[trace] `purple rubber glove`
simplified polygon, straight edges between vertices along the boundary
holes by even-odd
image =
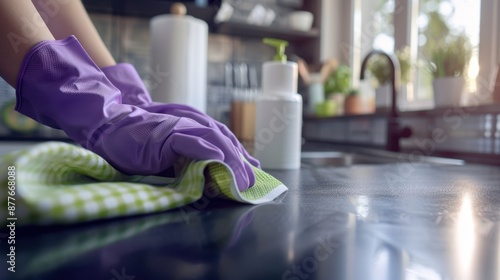
[[[171,168],[181,156],[198,160],[215,159],[223,161],[231,167],[235,175],[239,190],[244,190],[253,185],[255,181],[255,176],[249,164],[245,162],[239,151],[226,136],[217,130],[200,124],[192,119],[170,115],[150,113],[136,106],[122,104],[120,91],[108,80],[104,74],[94,63],[74,36],[61,40],[44,41],[31,48],[25,57],[17,81],[17,99],[16,110],[46,125],[64,130],[69,137],[84,147],[98,154],[120,171],[131,174],[146,175],[155,175],[160,174]]]
[[[122,93],[122,100],[124,104],[128,104],[138,106],[149,112],[172,115],[179,117],[186,117],[192,119],[205,126],[219,130],[223,134],[230,139],[233,144],[244,156],[249,163],[256,167],[260,167],[260,162],[251,156],[228,128],[223,124],[215,120],[209,116],[194,108],[186,105],[176,104],[166,104],[153,102],[148,91],[133,65],[126,63],[121,63],[116,65],[107,67],[101,69],[107,77]]]

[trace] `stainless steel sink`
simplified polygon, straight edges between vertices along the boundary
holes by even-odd
[[[361,164],[385,164],[409,162],[411,160],[408,155],[392,152],[373,150],[363,150],[359,152],[320,151],[306,151],[301,153],[301,160],[303,165],[308,166],[320,167],[333,166],[349,166]],[[423,162],[440,164],[459,165],[465,164],[464,160],[460,160],[445,158],[423,156],[418,158],[418,162]]]

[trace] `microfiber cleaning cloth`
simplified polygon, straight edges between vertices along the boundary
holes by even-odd
[[[271,201],[288,190],[280,181],[258,168],[254,168],[256,182],[254,186],[243,192],[239,192],[231,169],[222,162],[213,160],[197,161],[187,161],[183,164],[180,174],[174,178],[147,176],[129,176],[116,170],[102,158],[88,150],[70,144],[59,142],[47,142],[3,157],[0,161],[0,179],[2,183],[0,193],[0,221],[5,221],[9,218],[17,218],[17,224],[52,224],[81,222],[114,217],[156,212],[180,207],[199,200],[205,191],[220,197],[251,204],[258,204]],[[15,175],[9,177],[8,171],[15,167]]]

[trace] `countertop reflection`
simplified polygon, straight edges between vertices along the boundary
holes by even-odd
[[[428,279],[500,279],[500,167],[474,165],[452,166],[426,163],[400,164],[362,165],[332,168],[304,168],[299,171],[270,171],[289,187],[289,191],[274,203],[252,206],[216,199],[208,199],[202,203],[163,213],[70,226],[43,228],[18,228],[16,273],[0,272],[0,279],[113,279],[117,280],[168,279]]]

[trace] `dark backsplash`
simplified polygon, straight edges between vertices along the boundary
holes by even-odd
[[[411,137],[400,141],[402,150],[409,153],[439,156],[445,156],[475,160],[479,162],[500,162],[500,105],[486,105],[477,107],[461,107],[401,113],[401,121],[403,125],[410,127],[413,133]],[[385,144],[387,121],[385,114],[376,114],[374,115],[346,116],[342,117],[321,119],[315,118],[305,118],[303,135],[306,140],[331,143],[383,148]]]

